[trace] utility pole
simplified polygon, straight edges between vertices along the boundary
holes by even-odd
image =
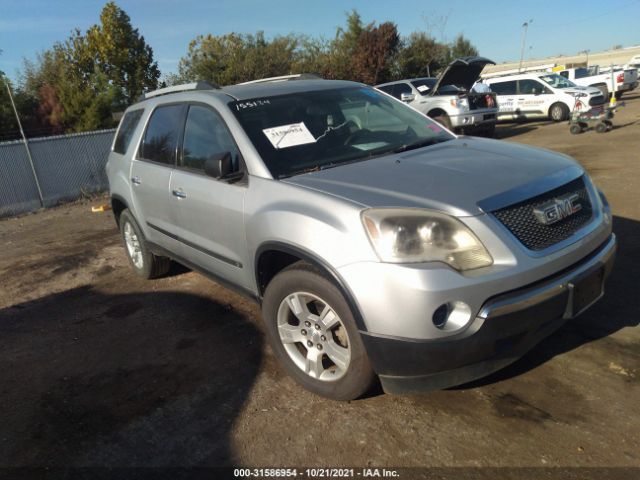
[[[526,39],[527,31],[528,27],[533,21],[533,19],[531,19],[527,22],[522,23],[523,30],[522,39],[520,60],[518,72],[520,73],[522,71],[522,67],[524,54]]]
[[[36,171],[35,170],[34,164],[29,147],[27,139],[22,127],[17,109],[15,105],[11,89],[9,83],[8,79],[3,78],[15,116],[17,121],[22,138],[23,139],[27,155],[30,165],[37,189],[40,203],[41,207],[44,207],[43,195]]]

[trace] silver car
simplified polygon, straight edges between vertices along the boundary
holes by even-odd
[[[361,397],[378,378],[386,392],[399,393],[443,388],[477,379],[516,360],[567,320],[578,315],[602,296],[604,282],[612,267],[616,246],[610,207],[584,170],[571,158],[551,151],[486,139],[458,138],[423,114],[370,87],[358,83],[295,76],[226,87],[200,83],[158,90],[127,109],[117,132],[107,167],[113,209],[133,271],[148,279],[165,274],[173,259],[253,298],[261,304],[267,338],[284,368],[303,386],[320,395],[343,400]]]
[[[475,91],[474,86],[479,79],[484,66],[495,63],[483,57],[463,57],[453,61],[438,78],[425,77],[400,80],[377,85],[376,88],[406,103],[412,107],[426,114],[451,130],[471,134],[482,134],[489,137],[493,136],[497,120],[498,106],[496,95],[487,88],[482,92]]]

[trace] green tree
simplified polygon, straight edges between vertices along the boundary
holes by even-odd
[[[468,56],[478,56],[478,51],[476,47],[472,45],[472,43],[461,34],[459,34],[454,41],[449,44],[449,51],[448,58],[449,62],[457,58]]]
[[[354,8],[347,16],[346,28],[338,27],[334,40],[329,44],[328,53],[325,58],[326,63],[322,72],[326,78],[339,79],[350,79],[354,77],[352,61],[358,47],[359,39],[363,31],[374,25],[365,26],[358,12]]]
[[[231,33],[220,36],[208,35],[200,35],[190,42],[187,55],[181,59],[178,68],[178,75],[168,78],[170,83],[176,83],[203,80],[211,81],[223,85],[233,84],[260,78],[290,74],[298,54],[299,38],[292,35],[278,36],[270,40],[266,39],[263,32],[258,32],[254,35],[247,35]]]
[[[129,16],[113,2],[108,2],[101,11],[100,23],[93,26],[85,33],[78,29],[74,30],[66,41],[57,43],[51,48],[38,55],[35,61],[24,61],[19,91],[24,93],[25,116],[29,112],[41,126],[47,126],[51,132],[88,130],[113,126],[112,112],[122,110],[135,101],[143,91],[156,89],[160,74],[151,49],[137,30],[132,27]]]
[[[74,45],[74,49],[84,62],[81,66],[85,72],[93,72],[92,63],[98,66],[100,70],[112,84],[122,89],[125,102],[129,104],[137,100],[143,91],[156,89],[160,73],[157,64],[153,59],[153,50],[145,41],[144,37],[131,24],[130,18],[125,11],[120,8],[113,2],[109,2],[103,7],[100,17],[100,24],[94,25],[88,30],[84,39],[78,38],[78,43]]]
[[[405,78],[434,76],[441,70],[446,63],[448,55],[448,51],[447,47],[424,32],[412,32],[408,38],[404,39],[398,53],[397,60],[398,78]]]

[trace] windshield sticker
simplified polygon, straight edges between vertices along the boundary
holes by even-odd
[[[416,87],[419,92],[423,92],[429,90],[429,87],[425,85],[421,85]]]
[[[428,128],[433,131],[433,132],[438,133],[442,132],[444,130],[439,126],[434,124],[430,124],[426,126]]]
[[[263,132],[272,144],[275,149],[280,149],[307,144],[314,143],[317,141],[316,140],[303,122],[264,129]]]
[[[267,99],[259,100],[246,101],[240,102],[236,102],[235,106],[236,106],[237,111],[240,111],[248,108],[252,108],[260,106],[269,105],[270,105],[270,101]]]
[[[376,149],[388,145],[388,143],[386,142],[370,142],[372,143],[352,144],[351,146],[360,150],[365,151]]]

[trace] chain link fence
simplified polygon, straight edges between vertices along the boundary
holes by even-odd
[[[27,139],[33,161],[36,179],[30,165],[24,141],[0,142],[0,217],[11,216],[36,210],[40,208],[54,206],[62,202],[74,200],[84,195],[106,190],[108,186],[105,170],[106,163],[116,129],[40,138]],[[41,187],[44,206],[41,204],[38,192],[37,181]]]

